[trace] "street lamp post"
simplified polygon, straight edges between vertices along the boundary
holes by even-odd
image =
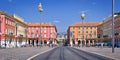
[[[17,33],[17,26],[18,24],[16,22],[16,37],[15,35],[16,39],[16,48],[17,46],[17,36],[18,38]]]
[[[38,10],[40,11],[41,14],[43,11],[42,5],[41,2],[38,6]],[[40,24],[40,41],[42,44],[42,35],[41,30],[42,26],[41,28],[41,22]],[[42,16],[40,16],[40,20],[42,20]]]
[[[51,31],[52,27],[50,23],[50,48],[52,45],[52,35],[51,37],[52,33],[52,29]]]
[[[2,33],[1,30],[1,26],[2,20],[0,20],[0,49],[1,47],[1,37]]]
[[[82,39],[81,46],[84,44],[82,43],[84,39],[84,29],[83,22],[85,15],[84,13],[81,14],[82,24]]]
[[[114,53],[114,46],[115,42],[114,35],[115,37],[114,32],[114,0],[112,0],[112,53]]]
[[[28,35],[28,28],[27,26],[25,31],[26,33],[26,46],[27,44],[28,38],[27,33]]]

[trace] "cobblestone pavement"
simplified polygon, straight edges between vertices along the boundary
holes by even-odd
[[[23,48],[10,48],[4,49],[0,49],[0,60],[25,60],[30,57],[38,53],[40,53],[47,50],[52,49],[51,47],[41,47],[43,48],[37,47],[25,47]]]
[[[104,56],[115,59],[116,60],[120,60],[120,48],[115,48],[115,53],[112,53],[112,48],[104,48],[92,47],[82,47],[78,48],[78,49],[92,53],[93,53]]]

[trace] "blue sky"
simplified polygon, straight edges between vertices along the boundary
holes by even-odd
[[[81,20],[80,16],[83,10],[85,13],[85,20],[83,21],[88,22],[102,22],[103,19],[110,15],[111,15],[111,10],[112,0],[1,0],[0,3],[0,10],[4,11],[11,15],[15,13],[16,14],[20,16],[27,22],[39,22],[40,20],[40,12],[38,10],[38,4],[41,3],[42,3],[43,9],[44,11],[42,13],[42,20],[40,21],[44,22],[48,22],[56,25],[58,32],[58,33],[61,32],[66,32],[68,27],[69,26],[74,23],[79,22],[81,22]],[[119,12],[120,10],[120,0],[115,0],[115,12]]]

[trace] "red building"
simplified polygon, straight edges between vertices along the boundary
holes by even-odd
[[[38,23],[26,23],[23,21],[25,20],[20,17],[14,14],[15,15],[10,15],[2,11],[0,11],[0,46],[5,47],[20,47],[27,44],[30,44],[34,45],[42,43],[44,44],[44,43],[48,44],[51,40],[51,43],[54,43],[52,44],[56,43],[55,39],[56,41],[57,30],[55,25],[47,23],[40,23],[42,24]],[[41,29],[40,28],[41,25]],[[41,30],[41,34],[40,31]],[[41,35],[41,39],[40,37]]]
[[[24,22],[25,21],[20,21],[22,20],[15,18],[18,17],[14,15],[10,15],[2,11],[0,11],[0,45],[2,46],[11,47],[20,46],[20,44],[25,44],[25,37],[26,33],[25,35],[25,30],[27,26]]]
[[[41,44],[49,44],[49,43],[51,40],[53,44],[57,42],[55,41],[56,39],[57,30],[55,25],[47,23],[41,23],[43,24],[37,23],[27,23],[28,27],[28,36],[29,44],[34,44],[32,45]],[[41,30],[40,28],[41,25]],[[41,35],[41,39],[40,37]],[[41,31],[41,32],[40,33],[40,31]]]

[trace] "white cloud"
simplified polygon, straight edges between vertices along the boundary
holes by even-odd
[[[61,21],[56,20],[52,21],[55,23],[59,23]]]

